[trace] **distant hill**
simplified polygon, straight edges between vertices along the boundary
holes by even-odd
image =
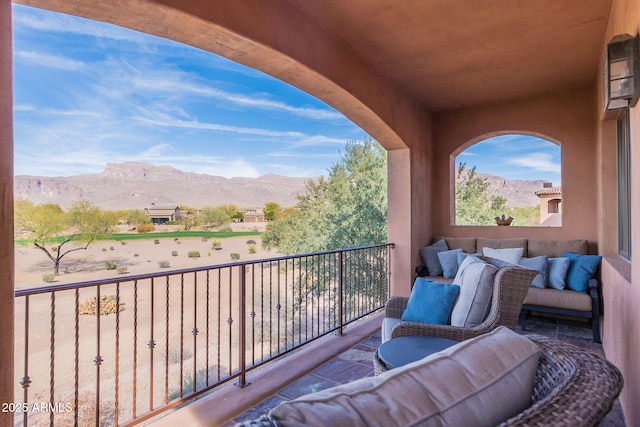
[[[539,205],[539,197],[535,195],[535,192],[543,189],[544,184],[549,181],[539,180],[508,180],[495,175],[479,173],[476,174],[487,181],[488,186],[488,190],[490,194],[499,196],[505,198],[507,206],[512,207],[530,207]]]
[[[309,178],[301,177],[288,177],[270,174],[255,178],[230,178],[181,171],[169,166],[158,166],[137,162],[109,163],[102,173],[63,177],[15,176],[15,199],[27,199],[36,204],[55,203],[66,209],[75,201],[86,200],[106,210],[142,208],[148,207],[151,203],[185,205],[197,208],[227,204],[234,204],[241,208],[261,207],[268,202],[275,201],[285,208],[297,204],[297,196],[305,193],[305,186]],[[513,207],[537,206],[540,202],[534,192],[542,189],[545,181],[507,180],[494,175],[477,173],[489,183],[489,191],[507,199],[507,205]]]
[[[297,202],[297,195],[304,194],[306,182],[310,179],[303,177],[288,177],[270,174],[255,178],[230,178],[181,171],[169,166],[155,166],[150,164],[135,162],[109,163],[102,173],[64,177],[16,176],[14,190],[16,199],[28,199],[35,204],[55,203],[64,208],[70,207],[74,201],[86,200],[104,209],[110,210],[140,208],[148,207],[151,203],[185,205],[197,208],[227,204],[236,204],[239,208],[260,207],[269,202],[274,201],[285,207],[294,206]]]

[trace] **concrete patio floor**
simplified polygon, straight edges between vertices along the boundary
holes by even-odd
[[[274,394],[235,418],[223,424],[222,427],[231,427],[240,422],[257,418],[280,403],[306,394],[353,381],[357,379],[373,375],[373,367],[372,360],[374,352],[380,344],[380,334],[376,333],[367,338],[308,373],[289,385],[277,390]],[[539,317],[532,317],[528,320],[527,331],[523,331],[518,327],[517,332],[523,334],[536,333],[562,340],[599,354],[604,354],[601,345],[592,341],[591,330],[585,323]],[[608,427],[622,427],[626,426],[620,405],[617,400],[613,407],[601,425]]]

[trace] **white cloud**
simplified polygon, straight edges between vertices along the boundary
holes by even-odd
[[[14,58],[33,64],[41,66],[69,71],[82,71],[86,68],[86,64],[83,62],[69,59],[59,56],[36,52],[19,50],[15,50],[14,53]]]
[[[561,171],[561,164],[553,161],[553,157],[546,153],[530,153],[532,154],[523,155],[517,158],[512,158],[507,160],[507,163],[516,166],[534,169],[538,171],[555,173],[559,174]]]

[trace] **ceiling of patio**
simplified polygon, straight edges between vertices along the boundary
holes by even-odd
[[[564,90],[594,84],[604,48],[603,42],[612,0],[546,0],[524,1],[502,0],[441,0],[409,1],[385,0],[286,0],[342,41],[378,71],[432,111],[441,111]]]

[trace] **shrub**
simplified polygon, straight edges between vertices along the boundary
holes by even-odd
[[[155,227],[151,224],[142,224],[137,227],[137,232],[140,233],[147,233],[155,230]]]
[[[125,241],[120,241],[121,245],[125,245],[128,243]]]
[[[221,232],[233,232],[233,230],[230,226],[226,226],[221,228],[218,230]]]
[[[211,243],[212,249],[217,250],[223,249],[222,248],[222,242],[218,240],[213,240]]]
[[[117,264],[116,263],[112,261],[107,261],[109,262],[105,262],[105,269],[108,270],[115,270],[117,266]]]
[[[255,254],[257,252],[257,248],[255,244],[251,244],[253,245],[249,245],[249,253],[251,254]]]
[[[129,271],[128,270],[127,266],[121,266],[117,268],[118,275],[119,274],[125,274]]]
[[[188,253],[188,257],[191,258],[197,258],[201,256],[199,251],[189,251]]]
[[[177,238],[176,236],[174,239],[175,242],[178,242],[179,240],[178,236]]]
[[[107,250],[107,249],[103,247],[101,250],[104,252],[108,251]]]
[[[135,257],[139,257],[139,254],[138,253],[134,253],[133,256]]]
[[[204,236],[201,238],[202,243],[203,242],[204,242],[208,241],[208,237]]]
[[[238,253],[231,253],[230,255],[232,260],[239,260],[240,258],[240,254]]]
[[[168,261],[159,261],[158,264],[160,268],[169,268],[170,266],[170,262]]]
[[[160,243],[159,239],[155,239],[154,242],[155,245],[160,244]]]
[[[106,315],[110,314],[115,313],[124,309],[124,303],[120,302],[118,305],[116,302],[116,297],[104,295],[100,297],[99,311],[100,315]],[[79,314],[84,315],[96,315],[98,311],[97,297],[92,297],[87,300],[79,305]]]
[[[176,256],[178,256],[178,251],[174,250],[173,250],[171,254],[175,257]]]
[[[114,249],[113,245],[112,247],[111,245],[110,250],[113,251]]]
[[[250,245],[254,245],[257,243],[254,240],[250,239],[251,240],[247,240],[246,244]]]
[[[54,274],[48,273],[42,275],[42,280],[45,282],[49,283],[53,282],[55,278]]]

